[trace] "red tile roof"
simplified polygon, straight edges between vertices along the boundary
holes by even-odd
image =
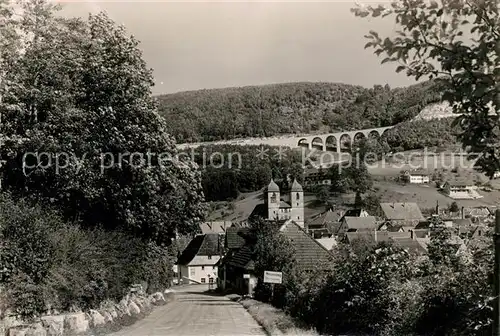
[[[348,230],[373,230],[377,229],[377,225],[376,218],[372,216],[367,216],[369,217],[344,217],[344,219],[347,225]]]
[[[381,203],[380,205],[384,214],[385,218],[389,220],[424,220],[424,218],[417,203]]]
[[[285,223],[280,229],[280,230],[286,237],[290,239],[292,245],[295,251],[295,257],[299,267],[305,270],[311,270],[317,267],[325,266],[330,263],[332,255],[330,253],[327,249],[313,238],[294,222],[290,220]]]
[[[186,265],[193,260],[194,256],[213,256],[221,254],[222,243],[219,241],[220,237],[218,233],[211,233],[209,234],[199,235],[194,238],[188,245],[181,254],[178,259],[177,264],[182,265]]]

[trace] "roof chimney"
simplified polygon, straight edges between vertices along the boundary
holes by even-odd
[[[464,207],[462,205],[461,212],[461,218],[464,219],[465,219],[464,211]]]

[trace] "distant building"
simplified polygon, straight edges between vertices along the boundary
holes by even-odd
[[[343,221],[344,217],[367,217],[371,215],[365,210],[360,208],[356,208],[354,209],[349,209],[345,212],[340,220],[341,221]]]
[[[417,203],[408,202],[406,203],[381,203],[380,205],[383,215],[385,221],[391,223],[391,225],[400,225],[404,228],[405,227],[409,227],[417,225],[420,222],[425,220]]]
[[[412,232],[404,233],[404,237],[399,231],[396,236],[393,233],[385,231],[378,231],[374,230],[374,231],[347,232],[342,240],[344,242],[350,244],[357,240],[362,240],[366,242],[378,243],[379,242],[391,242],[405,250],[409,253],[419,256],[424,256],[427,252],[427,246],[430,241],[428,237],[421,238]]]
[[[329,210],[318,215],[314,217],[306,223],[307,231],[315,238],[319,238],[329,236],[338,230],[340,224],[339,220],[343,214],[342,211],[334,211],[333,209],[329,209]]]
[[[408,170],[403,172],[401,178],[403,181],[408,183],[415,184],[422,184],[429,183],[430,181],[429,175],[425,170],[421,169],[416,169],[418,170]]]
[[[192,284],[215,283],[217,276],[217,269],[216,264],[219,260],[222,252],[222,242],[219,233],[209,233],[207,234],[197,235],[182,252],[177,261],[179,278],[179,283]]]
[[[326,170],[322,168],[305,168],[304,173],[304,186],[310,186],[327,185],[327,186],[332,184],[331,180],[328,176],[327,174],[327,170]]]
[[[378,226],[376,218],[372,216],[362,217],[348,217],[344,216],[341,222],[341,224],[336,234],[340,236],[348,232],[375,231]]]
[[[451,198],[456,199],[477,199],[482,197],[477,191],[477,187],[473,181],[464,179],[455,179],[457,180],[452,180],[445,182],[442,188],[445,194]]]
[[[487,219],[489,217],[493,217],[496,209],[489,207],[484,206],[481,206],[477,207],[466,207],[462,208],[462,218],[469,218],[474,221]]]

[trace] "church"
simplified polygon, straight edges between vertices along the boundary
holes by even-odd
[[[304,192],[302,187],[294,178],[290,191],[287,193],[282,194],[278,185],[277,185],[272,178],[266,190],[265,203],[267,210],[267,220],[291,220],[298,224],[300,227],[304,228]]]

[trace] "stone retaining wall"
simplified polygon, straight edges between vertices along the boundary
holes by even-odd
[[[13,316],[8,316],[0,322],[0,336],[66,336],[103,334],[116,331],[145,317],[152,310],[154,306],[163,305],[172,300],[174,292],[168,289],[163,292],[157,292],[151,295],[146,295],[142,289],[135,287],[132,291],[119,302],[115,303],[109,302],[102,305],[100,309],[92,310],[85,312],[66,313],[66,314],[44,316],[31,323],[27,324]]]

